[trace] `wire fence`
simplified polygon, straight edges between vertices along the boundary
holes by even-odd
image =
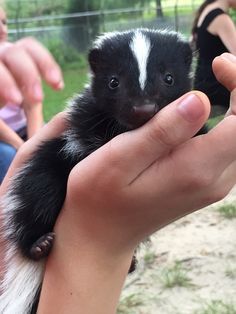
[[[139,8],[130,8],[81,12],[70,14],[58,14],[42,15],[31,17],[21,17],[18,11],[16,18],[10,18],[8,22],[9,24],[9,36],[11,40],[15,40],[25,36],[33,36],[47,44],[57,41],[62,41],[67,45],[71,45],[81,52],[86,51],[90,45],[91,42],[98,33],[117,30],[127,30],[127,29],[140,27],[157,28],[171,30],[176,30],[188,35],[191,27],[193,6],[186,8],[178,6],[168,8],[168,14],[161,17],[156,17],[156,8],[149,7]],[[43,0],[33,0],[38,6]],[[189,12],[187,14],[181,11]]]

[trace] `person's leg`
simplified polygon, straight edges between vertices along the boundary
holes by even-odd
[[[0,184],[1,184],[6,173],[16,153],[16,149],[8,144],[5,143],[0,141]]]

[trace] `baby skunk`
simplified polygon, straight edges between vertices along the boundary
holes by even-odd
[[[91,70],[91,84],[85,88],[83,93],[75,97],[67,110],[69,129],[60,137],[44,142],[25,164],[14,178],[7,195],[3,202],[3,213],[5,232],[9,245],[7,253],[7,270],[1,286],[0,309],[1,314],[24,314],[36,312],[32,308],[37,294],[40,290],[44,268],[44,259],[49,253],[53,240],[53,227],[65,199],[67,180],[70,171],[77,163],[118,134],[139,127],[147,121],[162,108],[191,89],[191,82],[190,75],[192,55],[189,45],[178,33],[144,29],[138,29],[122,32],[108,33],[98,38],[89,53],[88,58]]]

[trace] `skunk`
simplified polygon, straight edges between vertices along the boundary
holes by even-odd
[[[191,89],[191,71],[192,53],[189,45],[178,33],[158,30],[138,29],[129,31],[108,33],[97,38],[88,55],[88,59],[91,71],[90,83],[81,94],[74,97],[67,108],[68,129],[60,137],[44,142],[22,167],[15,176],[2,203],[4,224],[4,233],[8,243],[6,258],[6,273],[1,285],[0,308],[0,314],[24,314],[36,312],[36,300],[40,292],[44,270],[45,257],[49,254],[54,239],[53,228],[64,201],[68,176],[71,170],[77,163],[118,134],[137,128],[146,122],[165,106]]]

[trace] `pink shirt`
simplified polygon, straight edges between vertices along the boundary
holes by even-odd
[[[21,106],[12,104],[8,104],[6,105],[0,109],[0,119],[2,119],[9,127],[15,131],[17,131],[26,126],[27,124],[26,117],[24,111]]]
[[[0,119],[1,119],[11,128],[15,131],[17,131],[26,126],[27,123],[26,118],[26,117],[22,108],[20,105],[8,104],[6,105],[0,109]],[[7,48],[12,45],[10,42],[5,42],[0,44],[0,53]]]

